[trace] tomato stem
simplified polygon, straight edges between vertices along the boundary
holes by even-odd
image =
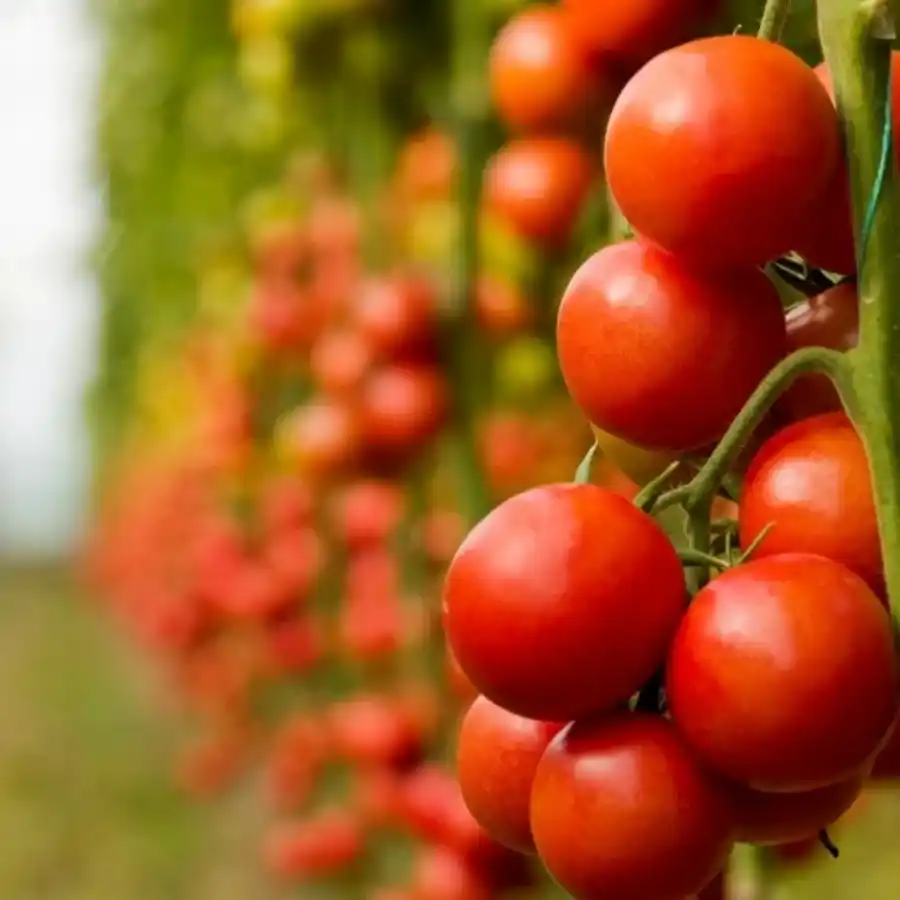
[[[684,565],[694,567],[700,567],[717,569],[722,570],[729,568],[728,562],[710,553],[707,553],[692,549],[683,549],[678,551],[679,558]]]
[[[900,301],[900,257],[895,250],[900,227],[900,195],[895,174],[891,149],[891,40],[895,35],[895,3],[890,0],[819,0],[819,27],[826,59],[832,74],[838,108],[845,133],[859,262],[860,334],[859,347],[849,355],[852,371],[851,384],[843,386],[842,397],[863,439],[872,475],[888,593],[896,620],[900,621]]]
[[[791,0],[767,0],[758,32],[758,38],[776,42],[780,40],[791,9]]]
[[[654,512],[681,504],[692,517],[696,514],[704,516],[708,522],[712,503],[722,483],[755,430],[781,394],[801,375],[812,373],[826,374],[844,391],[850,384],[851,367],[848,358],[839,352],[823,348],[812,347],[798,350],[779,363],[760,384],[732,423],[725,435],[691,482],[662,495],[654,506]]]

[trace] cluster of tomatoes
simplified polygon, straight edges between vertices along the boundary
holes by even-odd
[[[714,521],[688,579],[677,548],[646,508],[591,483],[559,483],[533,488],[505,501],[470,532],[449,566],[444,585],[444,621],[450,645],[462,670],[481,694],[464,717],[457,752],[463,796],[476,819],[503,845],[537,854],[557,881],[578,899],[682,900],[706,890],[724,870],[735,843],[781,846],[817,838],[855,803],[867,778],[898,775],[900,678],[867,461],[862,443],[828,380],[805,376],[776,404],[758,441],[734,471],[736,518]],[[612,107],[605,140],[604,165],[609,187],[634,236],[602,248],[582,265],[565,290],[557,320],[558,359],[570,394],[595,427],[599,443],[627,449],[653,475],[677,459],[700,466],[769,371],[794,348],[813,345],[848,351],[857,341],[858,300],[840,129],[825,68],[814,70],[783,46],[753,37],[733,35],[697,39],[656,54],[629,79]],[[807,298],[785,290],[771,264],[805,258],[831,287]],[[562,111],[575,93],[567,89],[547,108]],[[503,110],[503,80],[495,81]]]

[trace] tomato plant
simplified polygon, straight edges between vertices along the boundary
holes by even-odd
[[[840,134],[834,109],[816,75],[804,62],[780,45],[746,36],[736,35],[702,39],[665,52],[644,66],[623,89],[612,111],[605,143],[605,165],[610,187],[622,211],[637,232],[668,249],[705,266],[759,265],[794,248],[811,206],[829,184],[839,164]]]
[[[696,596],[682,622],[670,652],[666,685],[671,712],[679,731],[702,759],[728,776],[757,790],[795,792],[824,787],[867,771],[887,736],[898,708],[898,670],[890,619],[880,600],[860,578],[836,562],[808,554],[783,554],[740,565],[715,579]]]
[[[596,426],[625,440],[646,447],[677,452],[700,448],[719,438],[759,382],[786,351],[785,325],[778,295],[764,274],[751,270],[715,275],[702,275],[685,267],[679,259],[638,241],[626,241],[601,250],[584,263],[572,279],[561,302],[556,333],[561,367],[571,394]],[[629,378],[619,377],[627,364]]]

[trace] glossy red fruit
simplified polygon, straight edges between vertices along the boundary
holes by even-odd
[[[320,398],[290,413],[280,426],[284,456],[304,474],[315,476],[330,476],[351,466],[355,460],[359,451],[360,437],[359,424],[353,409],[346,403]]]
[[[475,868],[462,857],[451,851],[443,848],[431,848],[423,851],[414,867],[411,882],[410,892],[412,900],[490,900],[492,893]]]
[[[563,297],[558,316],[557,337],[560,364],[570,393],[596,426],[634,444],[659,450],[684,451],[702,447],[719,439],[763,377],[786,353],[786,332],[781,304],[774,287],[761,272],[750,270],[705,276],[684,267],[680,260],[640,241],[627,241],[604,248],[587,260],[573,277]]]
[[[264,855],[270,871],[288,880],[302,879],[337,872],[354,862],[362,853],[364,846],[364,836],[359,823],[353,814],[336,809],[325,811],[305,820],[284,823],[273,828],[265,844]]]
[[[896,723],[894,729],[888,741],[877,757],[870,776],[876,780],[891,780],[900,778],[900,730]]]
[[[806,347],[823,347],[844,352],[857,347],[859,335],[859,299],[856,284],[845,282],[791,308],[786,315],[788,346],[791,351]],[[800,377],[779,400],[778,411],[793,421],[821,414],[844,410],[840,398],[830,379],[823,375],[806,375]]]
[[[696,596],[682,622],[671,649],[668,664],[667,693],[672,719],[692,748],[707,763],[733,779],[760,791],[799,792],[827,786],[863,774],[878,752],[896,716],[898,699],[898,667],[890,618],[882,603],[860,578],[836,562],[812,555],[787,554],[745,563],[719,576]]]
[[[420,736],[404,709],[397,703],[388,698],[375,696],[362,696],[335,704],[329,712],[328,721],[330,739],[336,755],[357,765],[381,767],[402,767],[417,759],[421,750]]]
[[[501,844],[523,853],[535,852],[530,822],[530,798],[536,768],[550,741],[563,726],[558,723],[541,722],[524,718],[504,710],[482,696],[470,706],[463,720],[457,744],[457,772],[464,799],[470,811],[488,833]]]
[[[527,132],[547,132],[573,125],[586,114],[592,80],[586,57],[573,26],[573,22],[565,10],[557,6],[538,4],[527,8],[513,17],[499,33],[492,48],[490,60],[490,79],[492,98],[500,118],[513,130]]]
[[[366,447],[375,454],[401,456],[418,450],[436,436],[446,418],[449,401],[446,384],[440,372],[430,366],[418,365],[392,365],[380,369],[373,373],[364,386],[360,404],[360,421]]]
[[[637,232],[673,252],[702,265],[724,267],[759,265],[794,248],[813,204],[829,184],[840,162],[840,134],[836,112],[811,68],[781,45],[740,34],[696,40],[659,55],[642,68],[623,89],[612,111],[606,137],[605,160],[608,183],[624,215]]]
[[[625,71],[632,70],[659,53],[689,38],[703,18],[709,15],[713,4],[708,0],[629,0],[623,3],[606,0],[563,0],[563,8],[570,14],[574,29],[582,42],[599,64],[611,65]]]
[[[349,549],[354,550],[384,543],[390,539],[403,520],[405,505],[404,497],[400,486],[390,482],[370,480],[356,482],[345,487],[336,498],[332,510],[332,517],[335,531]]]
[[[588,154],[575,142],[560,138],[536,138],[514,140],[499,151],[489,163],[485,173],[484,195],[488,210],[510,225],[518,234],[546,249],[559,249],[567,242],[577,221],[591,186],[594,167]]]
[[[734,824],[727,789],[699,766],[670,722],[662,717],[627,713],[588,723],[577,723],[559,734],[550,745],[537,767],[531,806],[532,829],[539,855],[555,879],[578,900],[599,900],[606,897],[622,900],[681,900],[702,890],[724,867],[734,842]]]
[[[359,387],[372,365],[374,356],[372,349],[363,336],[353,329],[343,328],[328,331],[321,335],[313,345],[310,355],[310,374],[317,387],[325,394],[340,396],[352,395]]]
[[[518,333],[524,330],[530,325],[533,318],[533,311],[530,303],[523,291],[512,282],[482,274],[478,281],[475,294],[475,307],[479,325],[490,335],[503,337]]]
[[[471,531],[451,563],[444,582],[448,638],[461,667],[483,694],[502,707],[531,718],[564,722],[609,709],[634,694],[661,664],[685,605],[683,574],[676,553],[660,526],[620,496],[593,485],[559,484],[532,489],[503,503]]]
[[[757,559],[783,553],[797,552],[818,554],[841,563],[861,577],[876,591],[883,591],[883,565],[870,474],[864,446],[849,418],[842,412],[803,420],[781,431],[764,444],[752,461],[744,479],[740,502],[739,520],[741,545],[747,547],[770,525],[770,529],[753,555]]]
[[[361,336],[380,358],[392,360],[416,357],[432,349],[436,326],[435,292],[428,281],[421,277],[409,275],[396,275],[368,281],[362,286],[351,310],[351,316]]]
[[[833,824],[851,808],[861,793],[864,783],[864,776],[856,776],[847,780],[811,791],[800,793],[765,793],[738,786],[733,786],[733,797],[738,824],[737,839],[742,842],[764,845],[777,845],[796,842],[816,837],[820,831]]]

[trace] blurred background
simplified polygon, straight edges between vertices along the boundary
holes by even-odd
[[[529,3],[504,0],[0,0],[0,640],[0,896],[16,900],[184,900],[283,897],[437,900],[559,896],[543,880],[483,841],[461,817],[448,754],[455,720],[472,690],[447,656],[439,630],[439,574],[467,525],[495,501],[534,483],[571,476],[592,437],[564,395],[553,354],[553,306],[577,263],[617,231],[595,168],[609,96],[644,55],[714,27],[755,29],[762,2],[684,3],[693,13],[609,70],[576,76],[592,87],[565,138],[538,147],[508,140],[487,103],[487,58],[494,33]],[[889,785],[873,789],[836,831],[844,858],[834,864],[813,846],[793,848],[777,857],[773,897],[896,897],[900,807]],[[630,496],[640,476],[667,463],[608,444],[594,476]],[[789,41],[816,62],[812,3],[797,1]]]

